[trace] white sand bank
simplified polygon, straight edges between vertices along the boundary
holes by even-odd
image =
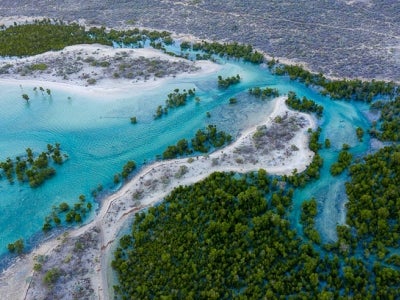
[[[160,85],[167,80],[171,80],[175,77],[195,77],[217,73],[221,66],[210,61],[199,61],[193,62],[186,59],[171,56],[153,48],[123,49],[118,49],[108,46],[96,44],[82,45],[69,46],[59,51],[51,51],[41,54],[24,58],[10,58],[0,62],[0,67],[7,65],[12,65],[8,73],[0,74],[0,84],[11,84],[24,86],[40,86],[46,89],[59,89],[82,93],[100,95],[104,97],[114,97],[119,94],[123,94],[134,89],[152,89]],[[157,66],[152,67],[152,71],[146,74],[136,73],[132,70],[131,79],[120,77],[114,74],[122,74],[120,70],[129,68],[139,60],[143,60],[144,72],[146,67],[146,59],[156,60]],[[30,66],[44,62],[48,68],[42,71],[29,71]],[[152,75],[152,72],[157,73],[158,68],[165,72],[159,77]],[[111,64],[106,67],[99,65],[102,61]],[[90,79],[95,80],[94,84],[89,84]]]

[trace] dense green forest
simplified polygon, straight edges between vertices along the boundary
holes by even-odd
[[[17,25],[8,27],[3,26],[0,30],[0,56],[25,56],[38,54],[53,50],[60,50],[67,46],[78,44],[88,44],[97,43],[112,46],[113,42],[123,45],[132,45],[141,47],[148,38],[152,42],[159,40],[168,45],[171,38],[170,33],[163,31],[152,31],[135,29],[118,31],[113,29],[108,31],[105,27],[93,27],[88,29],[75,23],[67,24],[60,21],[53,21],[48,19],[44,19],[30,24]]]
[[[120,284],[114,288],[123,299],[160,299],[164,298],[187,299],[288,299],[346,299],[350,297],[356,299],[389,298],[397,297],[400,283],[400,273],[377,262],[372,267],[354,256],[340,257],[340,253],[325,254],[317,252],[312,245],[300,238],[296,231],[292,230],[286,214],[291,205],[293,189],[283,189],[264,170],[242,176],[231,173],[214,173],[204,180],[191,186],[177,188],[158,206],[137,214],[131,234],[122,237],[112,265],[117,272]],[[307,215],[314,215],[312,206],[307,206]]]
[[[384,147],[374,154],[369,155],[365,157],[363,162],[350,166],[351,181],[346,185],[346,189],[349,200],[347,204],[347,223],[356,229],[356,237],[365,243],[370,252],[377,252],[379,257],[383,258],[388,252],[387,247],[400,247],[400,191],[399,187],[400,179],[400,145]]]
[[[310,166],[302,173],[293,172],[291,176],[271,177],[264,170],[244,175],[220,173],[214,173],[203,181],[187,187],[178,187],[158,206],[136,215],[131,234],[123,237],[112,264],[120,279],[116,292],[124,299],[134,298],[149,299],[169,297],[181,299],[347,299],[396,299],[400,285],[400,272],[392,266],[400,265],[400,257],[391,250],[399,247],[399,206],[400,146],[388,146],[350,167],[350,182],[345,186],[348,197],[347,225],[337,226],[338,239],[336,243],[322,245],[322,251],[314,246],[322,243],[314,219],[318,213],[318,206],[315,199],[303,202],[300,221],[303,226],[305,239],[298,234],[288,220],[294,189],[303,187],[311,180],[318,179],[323,160],[317,153],[323,147],[319,140],[321,128],[310,132],[309,148],[316,153]],[[339,174],[351,164],[353,158],[349,151],[348,145],[344,145],[337,162],[331,168],[332,173]],[[308,99],[302,101],[294,95],[290,106],[294,109],[322,114],[323,109]],[[390,113],[389,109],[398,103],[391,101],[384,104],[388,108],[381,114],[380,125],[396,116],[397,111]],[[361,140],[365,132],[357,128],[357,136]],[[370,260],[370,255],[376,255],[376,259]],[[329,139],[324,144],[329,149]]]
[[[303,226],[303,230],[306,237],[307,237],[312,241],[317,244],[321,244],[321,239],[319,233],[315,228],[315,217],[316,217],[318,213],[317,206],[317,202],[315,198],[312,198],[312,199],[308,201],[304,201],[301,206],[301,217],[300,221]]]
[[[320,73],[318,74],[312,73],[299,66],[277,64],[272,68],[275,75],[288,75],[293,80],[298,80],[304,84],[317,86],[322,88],[321,93],[324,95],[328,95],[334,99],[342,99],[363,101],[370,102],[375,99],[376,96],[386,96],[393,99],[395,96],[400,95],[400,90],[397,84],[393,82],[375,81],[376,80],[368,81],[364,81],[357,79],[350,80],[346,79],[338,80],[330,80],[326,78]]]

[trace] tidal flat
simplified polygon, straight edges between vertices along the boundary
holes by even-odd
[[[346,203],[345,182],[349,180],[349,173],[345,172],[339,176],[332,174],[331,167],[345,150],[357,163],[362,156],[375,149],[376,141],[374,136],[364,135],[370,126],[368,103],[358,103],[354,101],[336,101],[321,95],[319,87],[304,85],[285,76],[279,76],[266,64],[252,64],[241,60],[215,55],[212,62],[192,62],[183,58],[167,60],[165,55],[154,50],[124,50],[92,45],[72,49],[85,54],[84,67],[74,69],[72,79],[57,75],[57,60],[46,60],[46,53],[38,60],[23,59],[8,69],[10,76],[3,79],[5,110],[2,114],[5,135],[2,144],[3,171],[8,170],[10,156],[20,165],[29,142],[36,153],[51,143],[59,144],[67,159],[62,166],[55,166],[57,174],[39,187],[29,187],[23,179],[15,182],[2,180],[2,191],[9,214],[4,214],[4,246],[21,237],[26,241],[28,254],[18,258],[12,266],[2,273],[2,294],[32,298],[43,297],[96,297],[108,299],[113,291],[108,288],[110,244],[115,243],[120,229],[133,213],[141,211],[140,219],[148,220],[144,212],[148,208],[150,218],[162,199],[177,186],[193,184],[215,171],[229,172],[225,176],[255,176],[253,172],[265,168],[266,176],[275,176],[272,186],[283,188],[293,185],[289,190],[293,202],[286,209],[278,205],[276,213],[286,215],[281,224],[289,222],[300,238],[324,245],[322,249],[315,245],[321,255],[337,244],[340,252],[349,251],[350,246],[343,241],[343,234],[346,230]],[[234,143],[218,150],[221,145],[205,147],[213,153],[192,152],[181,153],[179,159],[160,161],[166,148],[187,139],[192,146],[205,136],[198,129],[210,128],[210,124],[233,136]],[[140,68],[153,65],[161,70],[175,70],[158,77],[155,69],[132,79],[118,63],[129,53],[136,53],[149,55],[148,61],[141,59]],[[312,99],[323,108],[315,116],[288,110],[286,98],[294,93],[305,103],[315,103],[305,99]],[[73,207],[77,228],[65,231],[56,220],[57,214],[63,215],[65,204]],[[304,224],[303,206],[311,197],[318,209],[314,215],[316,227],[310,236],[310,224]],[[257,87],[272,88],[283,96],[275,99],[255,97],[250,91]],[[187,93],[191,95],[178,105],[170,107],[167,100]],[[127,161],[137,168],[130,176],[122,176]],[[67,50],[56,54],[79,60]],[[372,263],[368,253],[364,252],[369,269]],[[14,257],[4,254],[4,265]],[[124,76],[111,76],[118,68]],[[28,80],[15,80],[14,76],[27,76]],[[154,114],[165,104],[161,117]],[[220,86],[223,78],[229,81],[229,85]],[[378,95],[379,100],[387,101],[388,97]],[[173,61],[179,62],[178,70],[173,67]],[[84,223],[77,211],[84,215]],[[16,199],[20,199],[19,205],[14,205]],[[62,257],[63,266],[57,266]],[[88,59],[91,54],[98,56]]]

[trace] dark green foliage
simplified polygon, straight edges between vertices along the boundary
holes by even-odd
[[[350,227],[346,225],[337,225],[336,230],[337,228],[338,241],[337,239],[336,245],[335,245],[337,249],[336,250],[342,255],[347,256],[350,254],[354,254],[354,250],[357,244],[357,241],[355,237],[352,233],[351,231],[351,227]]]
[[[121,179],[120,178],[120,174],[118,173],[114,175],[113,180],[114,184],[116,184],[120,183]]]
[[[75,214],[76,213],[72,210],[71,210],[67,212],[65,216],[65,221],[68,223],[72,223],[75,219],[74,220]]]
[[[29,98],[28,94],[24,94],[26,93],[22,94],[22,97],[25,101],[29,101],[30,98]]]
[[[166,104],[164,108],[161,105],[157,107],[156,114],[155,112],[154,119],[156,119],[161,118],[163,114],[167,114],[169,109],[178,107],[186,105],[186,102],[188,98],[193,98],[195,95],[195,88],[187,90],[186,92],[185,88],[181,93],[179,89],[175,89],[172,93],[168,94],[167,98],[165,102]]]
[[[208,152],[209,148],[207,148],[204,146],[203,145],[208,139],[206,133],[199,129],[196,134],[195,138],[192,139],[192,145],[195,151],[206,152]]]
[[[356,229],[358,238],[367,242],[370,251],[379,252],[384,255],[384,247],[400,247],[400,191],[399,187],[400,177],[400,145],[383,148],[373,155],[369,155],[364,158],[364,162],[353,165],[350,168],[351,181],[345,185],[349,201],[346,205],[347,209],[347,223]]]
[[[13,26],[0,30],[0,56],[22,56],[33,55],[46,52],[52,50],[60,50],[70,45],[81,44],[89,44],[98,43],[111,46],[113,41],[119,44],[142,46],[144,42],[148,39],[153,42],[158,41],[162,43],[165,41],[171,43],[171,34],[165,31],[161,32],[135,29],[118,31],[113,29],[108,32],[105,27],[95,27],[88,29],[77,24],[65,24],[61,22],[46,20],[36,21],[32,24],[28,24]],[[41,70],[45,69],[45,65],[32,65],[33,70]]]
[[[295,93],[291,91],[289,91],[287,100],[285,102],[288,106],[289,107],[295,110],[311,113],[312,112],[316,114],[319,118],[322,117],[323,110],[323,106],[319,105],[312,100],[305,97],[301,99],[299,99]]]
[[[219,75],[218,78],[218,87],[221,88],[225,89],[229,87],[231,85],[237,84],[239,83],[241,79],[239,74],[235,75],[237,76],[226,77],[228,78],[221,78],[223,77]]]
[[[237,102],[237,98],[233,98],[233,97],[229,99],[229,104],[236,104]]]
[[[51,158],[53,159],[54,163],[61,165],[63,162],[63,158],[60,147],[60,144],[56,143],[54,148],[53,146],[48,144],[48,153],[51,154]]]
[[[122,178],[126,179],[131,172],[136,168],[136,163],[133,161],[128,161],[123,167],[123,169],[121,173]]]
[[[356,79],[350,80],[342,79],[344,80],[330,81],[326,81],[323,87],[324,89],[322,93],[328,94],[334,99],[343,99],[361,101],[371,102],[375,97],[379,95],[392,97],[398,93],[398,88],[395,83],[391,82],[377,81],[363,81]]]
[[[398,254],[394,254],[390,256],[386,261],[386,263],[394,265],[398,267],[400,267],[400,255]]]
[[[23,239],[19,239],[13,243],[8,244],[7,249],[8,247],[9,252],[13,253],[17,253],[18,255],[22,254],[25,246],[24,245]]]
[[[331,147],[331,143],[329,139],[327,139],[329,138],[325,139],[325,148],[330,148]]]
[[[281,65],[275,67],[274,72],[277,75],[289,75],[292,80],[299,80],[307,85],[311,84],[322,88],[321,94],[328,95],[334,99],[342,99],[363,101],[370,102],[378,95],[384,96],[388,96],[391,98],[399,94],[398,86],[394,82],[374,81],[376,80],[368,81],[362,81],[357,79],[351,80],[328,80],[321,74],[315,74],[308,71],[299,66]]]
[[[165,100],[167,108],[173,108],[185,105],[188,96],[193,96],[196,94],[190,88],[188,92],[187,93],[185,89],[181,94],[179,90],[179,89],[175,89],[173,93],[168,94],[168,97],[166,101]]]
[[[161,105],[160,104],[157,108],[156,112],[154,116],[154,119],[158,119],[158,118],[162,117],[163,113],[164,113],[163,109]]]
[[[50,222],[45,222],[42,228],[43,233],[44,232],[47,232],[51,230],[52,228],[52,226]]]
[[[249,94],[255,96],[255,97],[263,99],[263,100],[267,98],[278,97],[279,95],[279,91],[276,89],[271,88],[267,87],[263,89],[259,87],[249,88]]]
[[[356,129],[356,133],[357,137],[360,142],[363,140],[364,131],[361,127],[357,127]]]
[[[370,265],[352,255],[350,250],[354,247],[354,239],[348,226],[338,226],[339,241],[337,246],[339,253],[346,255],[340,258],[335,254],[324,255],[315,251],[312,245],[301,240],[286,218],[286,211],[290,207],[293,190],[283,191],[275,182],[279,179],[270,180],[264,170],[240,177],[234,174],[214,173],[204,180],[191,186],[177,188],[158,206],[149,208],[147,212],[137,213],[131,234],[124,236],[114,254],[112,265],[119,277],[119,285],[115,287],[116,293],[124,299],[316,299],[374,299],[378,294],[380,299],[397,299],[400,278],[400,272],[378,264]],[[312,200],[303,205],[302,221],[311,224],[316,213],[316,201]]]
[[[85,206],[86,199],[85,195],[80,195],[78,198],[79,201],[75,203],[71,206],[65,202],[61,202],[58,206],[54,206],[50,215],[45,218],[45,222],[42,228],[43,232],[48,233],[54,226],[54,225],[58,226],[62,224],[62,219],[64,219],[67,224],[81,223],[86,215],[87,212],[91,210],[92,205],[89,201]]]
[[[144,299],[169,297],[185,299],[224,299],[233,298],[239,294],[253,298],[261,298],[268,292],[279,296],[297,294],[297,287],[291,282],[300,282],[312,274],[317,272],[318,256],[309,246],[301,244],[294,231],[290,229],[288,221],[275,213],[275,205],[279,206],[284,202],[283,198],[290,197],[282,191],[267,196],[277,200],[271,200],[274,204],[269,208],[262,192],[255,185],[247,184],[247,179],[234,179],[233,174],[214,173],[204,181],[189,187],[180,187],[174,190],[161,205],[149,209],[147,213],[137,214],[133,228],[132,235],[123,237],[120,246],[115,253],[115,258],[112,265],[119,275],[120,283],[116,290],[126,298],[137,298]],[[316,283],[301,285],[304,291],[314,295],[314,284],[318,286],[319,278],[317,273]],[[268,185],[267,178],[258,178],[260,184],[265,179]],[[267,174],[260,172],[261,177]]]
[[[189,147],[188,141],[185,139],[181,139],[183,140],[178,141],[176,147],[175,145],[169,146],[167,148],[163,153],[162,157],[164,158],[162,159],[170,159],[185,155],[190,154],[193,152]]]
[[[54,217],[53,215],[53,220],[56,225],[60,225],[61,224],[61,220],[56,214]]]
[[[180,46],[181,50],[186,50],[191,49],[191,44],[189,42],[185,41],[183,41]]]
[[[204,41],[202,42],[193,44],[192,48],[195,52],[200,50],[205,52],[210,55],[214,54],[218,55],[222,57],[224,56],[236,58],[240,59],[240,58],[246,61],[257,64],[261,64],[264,60],[264,56],[262,53],[255,51],[251,45],[244,45],[236,43],[225,43],[223,44],[216,42],[209,43]]]
[[[63,164],[63,159],[61,155],[60,145],[56,142],[55,146],[49,144],[47,147],[48,151],[40,153],[36,159],[31,148],[26,148],[26,157],[16,157],[15,162],[10,158],[3,162],[0,162],[0,166],[10,183],[14,183],[15,174],[18,181],[23,182],[28,181],[32,188],[38,187],[48,179],[54,176],[56,172],[54,168],[48,165],[51,163],[50,158],[52,159],[55,164]]]
[[[55,175],[55,173],[56,173],[54,168],[41,168],[41,170],[39,170],[35,168],[29,170],[25,171],[29,181],[29,185],[34,188],[39,186],[45,182],[48,179]]]
[[[321,240],[320,236],[318,232],[315,228],[315,218],[317,214],[317,202],[313,197],[311,200],[303,202],[301,208],[301,222],[303,225],[303,229],[305,236],[309,238],[309,239],[318,244],[320,244]]]
[[[191,140],[194,151],[202,152],[205,153],[209,151],[211,146],[217,148],[224,146],[226,144],[230,143],[232,139],[231,135],[227,134],[222,131],[218,131],[216,125],[208,125],[205,130],[199,129],[196,133],[195,137]]]
[[[16,26],[12,26],[0,31],[0,56],[22,56],[33,55],[46,52],[52,50],[60,50],[69,45],[77,44],[94,43],[97,41],[90,38],[84,29],[84,28],[76,24],[66,25],[59,23],[53,24],[49,21],[45,20],[46,21],[39,21],[34,24],[27,24]]]
[[[342,150],[346,151],[350,149],[350,145],[345,143],[343,144],[342,145]]]
[[[80,214],[79,213],[75,213],[74,220],[77,224],[78,223],[82,222],[82,218]]]
[[[189,145],[188,141],[185,139],[180,140],[176,145],[171,145],[163,152],[162,157],[164,159],[170,159],[185,155],[191,154],[195,151],[206,153],[210,150],[211,147],[218,148],[223,146],[231,142],[232,138],[230,135],[222,131],[218,131],[216,125],[208,125],[205,130],[199,129],[196,133],[195,137],[191,139],[191,145]]]
[[[322,148],[322,144],[320,142],[319,144],[319,139],[321,131],[321,129],[319,126],[316,131],[312,132],[311,132],[309,144],[309,149],[315,152],[317,152]]]
[[[317,152],[314,156],[312,161],[305,171],[301,173],[297,173],[296,169],[291,176],[285,177],[289,183],[293,185],[295,187],[302,187],[306,186],[306,184],[312,180],[318,179],[320,176],[320,170],[323,164],[323,159]]]
[[[340,174],[351,164],[352,158],[352,154],[345,150],[342,150],[339,154],[337,162],[333,163],[330,169],[330,173],[334,176],[336,176]]]
[[[60,202],[59,208],[60,212],[64,212],[69,210],[69,206],[68,203],[64,202],[62,202],[61,204]]]
[[[165,45],[171,45],[175,42],[174,41],[171,36],[167,33],[163,36],[165,37],[162,37],[162,41],[163,41]]]
[[[393,141],[397,142],[400,141],[400,96],[395,98],[395,100],[386,102],[384,103],[379,101],[371,105],[371,108],[376,108],[381,109],[381,113],[380,117],[378,121],[378,127],[370,129],[370,134],[376,137],[381,140],[386,141]]]
[[[301,173],[297,173],[297,169],[294,170],[291,176],[284,176],[285,181],[286,180],[295,187],[303,187],[310,181],[314,179],[318,179],[320,176],[320,170],[323,164],[323,159],[318,153],[322,146],[319,142],[320,132],[321,134],[321,129],[319,126],[316,131],[313,132],[310,128],[309,130],[310,136],[309,145],[309,149],[315,152],[315,154],[312,161],[305,171]]]

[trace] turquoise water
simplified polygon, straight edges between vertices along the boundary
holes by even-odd
[[[336,225],[345,223],[346,212],[345,205],[347,198],[344,184],[349,178],[346,171],[340,175],[335,177],[331,175],[329,170],[332,164],[337,161],[338,155],[341,150],[344,143],[350,145],[350,151],[355,159],[370,149],[370,141],[369,136],[365,134],[362,142],[359,141],[356,135],[356,127],[362,127],[366,133],[369,126],[364,113],[367,109],[367,105],[357,104],[344,101],[334,101],[324,98],[312,95],[312,99],[324,106],[324,117],[320,120],[319,125],[322,129],[320,140],[323,146],[319,153],[324,158],[324,163],[320,173],[320,179],[307,186],[303,189],[296,189],[294,196],[294,206],[291,217],[292,224],[297,224],[297,229],[301,231],[301,227],[299,223],[301,210],[301,205],[304,200],[308,200],[313,197],[317,200],[318,206],[318,214],[316,220],[316,226],[321,235],[323,242],[334,242],[337,238],[336,229]],[[327,150],[323,144],[326,138],[331,141],[331,147]]]
[[[198,129],[213,124],[235,136],[243,129],[260,123],[271,110],[270,102],[258,100],[248,96],[248,87],[267,86],[277,88],[282,94],[292,90],[300,96],[306,96],[325,106],[324,117],[319,123],[323,130],[321,139],[330,138],[333,148],[322,152],[325,162],[321,180],[296,193],[292,218],[298,223],[300,203],[312,195],[317,198],[321,212],[316,224],[325,240],[335,239],[335,224],[344,222],[344,206],[345,198],[343,184],[346,175],[333,179],[328,175],[331,162],[335,161],[342,144],[346,143],[353,146],[352,153],[357,156],[369,149],[369,140],[365,137],[363,143],[358,142],[355,135],[355,126],[367,127],[368,123],[362,112],[365,107],[346,102],[335,102],[300,84],[283,77],[274,76],[265,68],[236,61],[224,61],[218,73],[187,78],[172,78],[162,82],[157,88],[147,89],[134,88],[125,94],[96,94],[92,96],[79,90],[52,89],[52,97],[44,96],[40,93],[34,94],[33,85],[1,83],[0,140],[0,160],[24,154],[26,148],[30,147],[37,153],[45,150],[47,144],[60,143],[62,151],[68,154],[69,158],[63,165],[57,168],[57,175],[38,188],[32,189],[26,184],[15,183],[11,186],[5,178],[0,181],[0,227],[0,254],[7,253],[7,244],[23,237],[29,248],[43,237],[41,230],[45,216],[51,212],[51,207],[63,201],[74,204],[81,193],[90,198],[91,191],[102,183],[107,194],[119,188],[113,184],[113,177],[128,160],[135,160],[139,167],[154,160],[168,145],[175,144],[179,139],[192,137]],[[158,105],[163,105],[167,94],[176,88],[183,89],[196,88],[196,95],[202,99],[198,105],[193,100],[183,107],[171,110],[163,119],[153,120],[153,115]],[[227,76],[240,74],[242,82],[225,90],[217,89],[217,75]],[[28,93],[31,99],[28,106],[21,97],[21,93]],[[238,105],[228,105],[229,97],[237,97]],[[129,124],[131,116],[136,116],[138,121],[136,125]],[[211,118],[206,118],[206,112],[211,112]],[[41,84],[45,89],[47,84]]]

